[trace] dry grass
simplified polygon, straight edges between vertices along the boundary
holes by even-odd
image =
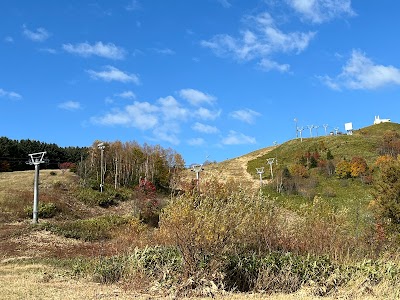
[[[131,290],[124,290],[121,286],[115,285],[103,285],[95,283],[85,279],[74,280],[61,269],[57,269],[41,264],[23,264],[16,262],[9,262],[0,262],[0,299],[14,300],[21,299],[67,299],[71,300],[76,299],[117,299],[121,300],[134,299],[140,300],[161,299],[177,299],[173,296],[139,294]],[[360,294],[349,290],[347,294],[340,297],[319,297],[313,296],[307,289],[303,289],[295,294],[274,294],[270,295],[258,293],[244,294],[237,293],[233,294],[215,295],[211,297],[189,298],[195,300],[209,300],[213,299],[226,300],[257,300],[261,299],[276,300],[311,300],[322,299],[326,300],[341,299],[363,300],[386,299],[370,295]]]
[[[219,163],[215,164],[211,164],[204,166],[204,170],[200,175],[202,179],[213,178],[217,178],[221,182],[226,182],[230,180],[239,180],[243,183],[255,190],[259,189],[260,181],[255,179],[254,174],[249,174],[247,170],[247,166],[248,162],[266,154],[275,148],[273,147],[268,147],[247,154],[239,157],[223,161]],[[195,179],[195,174],[190,170],[186,170],[183,177],[185,182],[190,182],[190,180]]]
[[[83,279],[77,280],[73,280],[68,276],[62,274],[62,270],[56,270],[45,265],[35,264],[30,264],[24,265],[7,263],[0,265],[0,298],[9,300],[24,299],[117,299],[149,299],[144,296],[140,296],[134,293],[124,291],[120,288],[114,285],[100,285]]]

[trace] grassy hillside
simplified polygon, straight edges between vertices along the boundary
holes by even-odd
[[[352,136],[345,135],[329,136],[324,136],[312,138],[303,138],[302,142],[298,139],[293,140],[283,143],[266,155],[261,156],[249,162],[248,167],[248,172],[254,175],[256,167],[262,166],[266,166],[266,162],[267,158],[274,157],[278,158],[279,165],[289,165],[295,163],[296,156],[311,150],[324,148],[329,149],[336,160],[349,159],[355,156],[360,156],[365,158],[369,164],[373,164],[378,156],[377,149],[382,140],[383,134],[387,131],[392,130],[400,133],[400,124],[394,123],[381,123],[383,124],[369,126],[355,131]]]
[[[329,136],[324,136],[312,138],[295,139],[282,144],[269,152],[254,159],[250,160],[247,166],[247,172],[251,174],[255,180],[259,178],[255,170],[260,167],[264,166],[265,170],[263,176],[264,182],[270,182],[263,188],[266,192],[276,197],[277,201],[284,204],[288,208],[297,210],[304,205],[312,204],[316,197],[336,210],[341,210],[346,209],[351,212],[353,218],[369,218],[368,204],[372,199],[372,186],[361,182],[359,178],[343,179],[338,179],[336,175],[329,176],[322,174],[318,168],[308,170],[309,174],[309,178],[303,180],[302,186],[305,186],[301,192],[289,195],[285,194],[278,194],[276,191],[276,181],[271,181],[270,170],[266,159],[275,157],[278,161],[278,165],[274,164],[273,169],[274,174],[279,174],[279,170],[285,167],[289,167],[298,163],[299,157],[308,152],[318,151],[322,161],[327,158],[328,150],[332,155],[334,164],[344,160],[350,161],[354,157],[361,157],[365,159],[373,175],[374,164],[379,155],[378,150],[382,142],[383,135],[388,131],[394,131],[400,134],[400,124],[392,123],[382,123],[384,124],[375,125],[356,130],[352,136],[345,135]]]

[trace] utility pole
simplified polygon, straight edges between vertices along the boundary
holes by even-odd
[[[39,191],[39,178],[40,164],[45,162],[43,158],[46,153],[47,152],[41,152],[37,153],[29,154],[30,160],[27,164],[34,165],[35,167],[34,191],[33,214],[32,224],[37,224],[38,222],[38,211]]]
[[[190,170],[196,173],[197,187],[199,193],[200,191],[200,172],[204,170],[202,164],[196,164],[192,166],[192,170]]]
[[[103,163],[104,157],[104,151],[105,147],[104,143],[100,143],[99,145],[98,143],[98,149],[102,150],[101,151],[101,168],[100,181],[101,179],[100,186],[100,190],[101,194],[103,192],[104,182],[104,167]]]
[[[256,171],[258,175],[259,173],[260,181],[260,188],[261,188],[263,184],[262,179],[262,175],[264,172],[264,167],[260,167],[262,168],[256,168]]]
[[[271,179],[275,178],[274,177],[273,174],[273,170],[272,166],[275,160],[275,158],[269,158],[268,157],[267,162],[270,166]]]

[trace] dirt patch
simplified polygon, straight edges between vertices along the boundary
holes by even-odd
[[[253,174],[248,173],[247,168],[248,162],[257,158],[264,155],[274,149],[274,147],[267,147],[233,159],[228,160],[215,164],[211,164],[204,166],[204,170],[201,174],[201,177],[204,178],[217,177],[220,181],[225,182],[231,179],[240,180],[244,184],[250,187],[254,190],[258,190],[260,186],[260,181],[253,176]],[[188,170],[185,175],[186,181],[190,181],[190,180],[195,178],[194,173]]]

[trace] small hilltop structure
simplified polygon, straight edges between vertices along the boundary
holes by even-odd
[[[384,123],[391,122],[391,119],[381,119],[379,115],[377,116],[375,116],[374,123],[374,125]]]

